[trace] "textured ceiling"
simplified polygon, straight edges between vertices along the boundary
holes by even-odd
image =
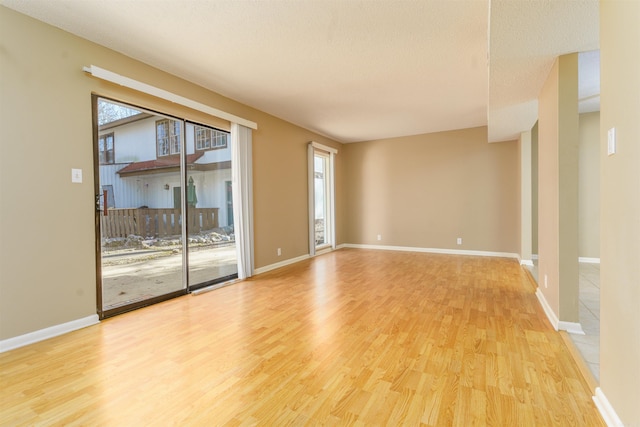
[[[537,119],[537,97],[557,56],[570,53],[599,49],[599,6],[597,1],[585,0],[537,0],[531,1],[491,0],[490,9],[489,46],[489,93],[488,112],[489,142],[511,139],[525,129],[530,129]],[[593,74],[597,73],[599,87],[599,62],[589,62],[592,68],[582,67],[581,83],[593,81]]]
[[[532,126],[537,114],[537,95],[556,55],[598,48],[598,0],[543,0],[525,1],[503,0],[461,0],[457,1],[281,0],[244,1],[230,0],[163,0],[147,1],[125,0],[0,0],[1,4],[105,46],[298,125],[345,143],[487,125],[491,141],[511,139]],[[108,69],[110,64],[94,64]]]

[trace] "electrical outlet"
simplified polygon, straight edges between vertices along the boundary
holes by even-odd
[[[382,240],[382,235],[380,234],[377,235],[377,240],[380,241]]]
[[[281,248],[277,248],[277,256],[281,256]]]
[[[457,239],[457,245],[462,245],[462,239],[463,238],[459,237]]]

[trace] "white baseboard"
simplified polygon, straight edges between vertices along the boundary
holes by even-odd
[[[571,334],[578,335],[586,335],[582,328],[580,323],[574,322],[559,321],[557,329],[559,330],[563,330]]]
[[[587,263],[600,264],[600,258],[599,258],[580,257],[579,258],[579,263]]]
[[[622,422],[611,405],[599,386],[595,390],[595,395],[593,396],[593,400],[598,410],[603,418],[605,422],[608,427],[624,427]]]
[[[301,256],[293,258],[276,263],[255,269],[254,271],[254,275],[263,273],[292,264],[311,258],[310,254],[306,254]],[[323,249],[315,253],[316,256],[321,255],[337,250],[347,247],[349,247],[345,244],[340,244],[335,247],[335,249],[331,247]]]
[[[563,321],[559,321],[558,317],[548,303],[544,295],[538,286],[536,291],[536,295],[549,321],[556,331],[563,330],[569,333],[579,335],[585,335],[580,323]]]
[[[531,260],[520,260],[520,264],[523,265],[533,267],[534,265],[533,261]]]
[[[283,261],[255,269],[254,271],[254,275],[260,274],[279,268],[292,264],[305,260],[310,258],[309,254],[304,255],[293,258],[288,259]]]
[[[0,341],[0,353],[4,352],[37,342],[73,331],[79,329],[99,323],[99,319],[97,313],[83,318],[45,328],[40,330]]]
[[[345,244],[341,247],[351,248],[368,249],[415,252],[447,254],[456,255],[484,256],[489,257],[502,257],[519,259],[519,255],[515,253],[497,252],[484,251],[464,250],[430,248],[412,247],[396,246],[378,245],[356,244]]]
[[[336,246],[335,250],[346,248],[369,249],[416,252],[435,253],[457,255],[464,255],[513,258],[519,260],[519,255],[515,253],[481,251],[461,250],[430,248],[407,247],[397,246],[375,245],[353,244],[345,243]],[[260,274],[282,267],[302,261],[310,258],[310,254],[306,254],[298,257],[293,258],[255,269],[253,274]],[[321,255],[333,251],[332,247],[318,252],[316,255]]]
[[[554,329],[558,331],[558,326],[559,320],[548,303],[545,297],[540,288],[537,288],[536,293],[535,293],[546,315]]]

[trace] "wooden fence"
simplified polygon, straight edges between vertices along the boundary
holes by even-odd
[[[144,237],[164,237],[180,235],[182,220],[179,209],[161,209],[142,208],[138,209],[108,209],[107,215],[100,215],[102,236],[104,238],[126,237],[133,234]],[[219,227],[218,208],[189,208],[188,213],[188,229],[190,234],[213,229]]]

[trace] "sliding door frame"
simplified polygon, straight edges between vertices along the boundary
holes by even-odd
[[[335,218],[335,156],[338,152],[337,149],[312,141],[308,145],[308,185],[309,227],[309,255],[314,257],[317,253],[336,249]],[[325,229],[325,244],[317,246],[315,242],[315,167],[314,163],[316,154],[328,157],[327,162],[325,192],[326,190],[325,200],[328,205],[326,208]]]
[[[94,93],[91,96],[92,108],[93,162],[95,206],[95,246],[96,268],[96,296],[97,312],[99,319],[103,319],[174,298],[188,293],[188,280],[186,268],[187,263],[186,238],[186,221],[182,221],[181,227],[182,265],[181,279],[182,288],[171,292],[128,304],[104,310],[103,302],[102,239],[102,232],[100,226],[100,219],[101,211],[99,206],[100,186],[100,166],[98,150],[99,137],[98,100],[102,99],[111,103],[130,107],[140,111],[180,122],[181,126],[180,174],[181,214],[184,218],[186,201],[185,196],[186,192],[185,183],[186,169],[184,165],[186,161],[185,150],[185,120],[174,116]]]

